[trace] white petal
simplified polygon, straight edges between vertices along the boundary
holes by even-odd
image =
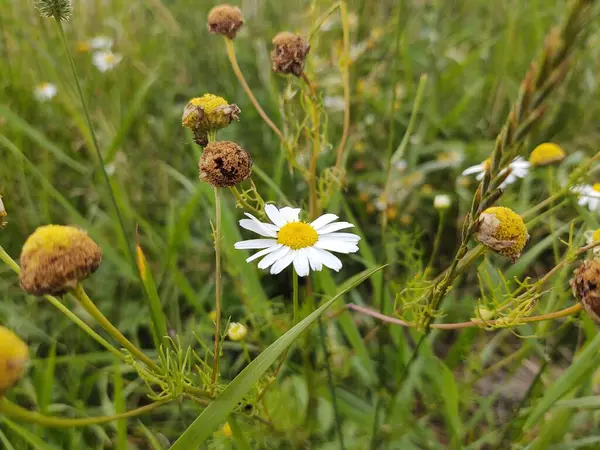
[[[286,222],[280,212],[278,208],[271,204],[267,204],[266,206],[265,204],[265,212],[270,220],[277,226],[279,227],[284,226]]]
[[[338,216],[334,214],[325,214],[321,216],[311,223],[310,225],[317,231],[324,226],[338,219]]]
[[[326,235],[327,240],[328,239],[336,239],[348,242],[358,243],[361,239],[361,237],[355,234],[349,233],[339,233],[335,232],[337,233],[331,233]]]
[[[359,250],[358,246],[354,243],[337,240],[326,239],[320,238],[318,242],[314,246],[318,248],[346,254],[350,253],[354,253]]]
[[[277,241],[274,239],[254,239],[252,240],[246,240],[238,242],[234,244],[234,248],[239,249],[262,249],[277,245]]]
[[[317,250],[311,247],[308,247],[304,249],[308,257],[310,268],[314,271],[321,271],[323,266],[320,254]]]
[[[476,180],[480,181],[484,178],[485,172],[483,172],[479,173],[476,177]]]
[[[299,208],[284,207],[279,210],[279,212],[283,218],[286,223],[299,221],[299,216],[301,209]]]
[[[341,260],[331,253],[327,251],[322,249],[314,248],[315,251],[317,251],[322,262],[325,266],[333,270],[338,271],[342,268],[342,264]]]
[[[246,259],[246,262],[251,262],[262,257],[275,251],[283,247],[281,244],[277,244],[277,245],[270,247],[267,248],[258,252]]]
[[[258,268],[265,269],[269,267],[275,263],[275,262],[289,254],[291,249],[283,245],[282,247],[270,253],[258,263]]]
[[[308,276],[310,271],[309,268],[309,262],[306,253],[301,249],[296,252],[293,262],[296,273],[301,277]]]
[[[334,223],[327,225],[326,225],[318,230],[317,231],[318,235],[322,235],[330,233],[344,229],[354,227],[354,225],[348,222],[336,222],[338,223]]]
[[[471,166],[464,170],[461,175],[465,176],[481,172],[485,171],[484,170],[484,166],[483,164],[479,164],[477,165]]]
[[[295,257],[296,251],[289,251],[286,255],[277,261],[271,268],[270,273],[274,275],[278,274],[282,271],[292,263]],[[288,247],[283,247],[286,248]]]
[[[263,223],[247,212],[246,215],[251,219],[242,219],[239,223],[241,227],[254,232],[263,236],[276,238],[277,234],[278,228],[271,224]]]

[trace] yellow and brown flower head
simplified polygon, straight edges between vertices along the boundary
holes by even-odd
[[[224,98],[211,94],[206,94],[201,97],[193,98],[185,107],[182,119],[183,126],[192,130],[197,134],[205,134],[226,127],[234,120],[239,120],[240,109],[234,104],[228,104]]]
[[[522,217],[510,209],[505,207],[490,207],[484,211],[480,216],[476,236],[477,240],[493,251],[510,258],[514,261],[519,257],[529,238],[529,235],[525,224]]]
[[[551,164],[562,161],[566,156],[566,154],[562,148],[555,144],[551,143],[544,143],[537,146],[531,153],[529,159],[530,164],[535,167],[550,165]]]
[[[20,260],[21,264],[21,272],[20,279],[21,285],[26,292],[39,296],[48,294],[53,295],[61,295],[76,287],[77,283],[83,280],[98,268],[102,259],[102,252],[99,246],[83,231],[71,226],[47,225],[38,228],[27,240],[23,247]]]
[[[600,259],[591,259],[583,262],[581,266],[575,270],[570,283],[575,297],[580,301],[585,311],[595,322],[600,323]]]
[[[203,151],[199,164],[199,173],[200,179],[216,187],[224,187],[233,186],[249,178],[252,172],[252,159],[249,153],[245,151],[242,147],[233,142],[227,141],[216,141],[208,144]]]
[[[306,40],[302,37],[289,32],[280,32],[272,41],[275,47],[271,54],[272,65],[273,71],[288,74],[292,74],[299,77],[303,71],[306,57],[310,50],[310,46]]]
[[[208,28],[211,33],[221,34],[228,37],[230,39],[234,39],[237,33],[244,23],[244,19],[240,9],[226,4],[215,6],[210,10],[208,16]]]
[[[0,325],[0,396],[14,385],[22,376],[29,359],[29,351],[27,345],[17,336],[13,332]]]

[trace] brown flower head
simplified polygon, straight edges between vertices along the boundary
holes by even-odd
[[[231,39],[235,38],[237,33],[244,23],[244,19],[240,9],[226,4],[215,6],[210,10],[208,16],[208,28],[210,32],[224,35]]]
[[[484,211],[480,216],[476,236],[477,240],[490,249],[502,255],[510,258],[514,261],[519,257],[529,238],[529,235],[525,224],[521,216],[510,209],[505,207],[490,207]]]
[[[39,296],[48,294],[53,295],[61,295],[76,287],[77,283],[93,273],[100,265],[102,258],[102,252],[99,246],[83,231],[75,227],[55,225],[47,225],[38,228],[27,240],[23,247],[20,260],[21,264],[21,272],[20,279],[21,285],[26,292]]]
[[[305,59],[310,50],[310,46],[306,40],[302,37],[289,32],[280,32],[272,41],[275,47],[271,54],[272,66],[274,71],[286,74],[292,74],[299,77],[302,73],[304,68]]]
[[[201,180],[210,184],[216,187],[224,187],[233,186],[249,178],[252,172],[252,159],[249,153],[234,142],[226,141],[218,141],[210,143],[206,146],[199,162],[199,175]]]
[[[11,331],[0,325],[0,397],[7,390],[13,386],[22,376],[29,358],[29,353],[28,346],[16,335]]]
[[[574,271],[574,275],[570,283],[575,297],[581,302],[583,307],[586,312],[595,322],[600,323],[600,259],[585,260],[582,265]]]

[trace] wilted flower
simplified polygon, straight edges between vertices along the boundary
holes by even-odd
[[[102,251],[94,241],[83,231],[75,227],[55,225],[47,225],[38,228],[29,237],[23,247],[20,259],[21,265],[20,283],[23,288],[28,293],[39,296],[48,294],[59,295],[75,288],[78,282],[86,278],[98,268],[102,259]]]
[[[34,95],[37,100],[41,102],[48,101],[52,99],[56,96],[57,92],[57,87],[53,84],[45,82],[37,85],[34,91]]]
[[[308,275],[311,269],[315,271],[321,271],[323,265],[338,272],[342,267],[342,262],[329,251],[347,254],[357,252],[360,237],[350,233],[338,233],[339,230],[355,227],[352,223],[344,222],[333,223],[339,218],[334,214],[325,214],[310,223],[304,222],[299,219],[300,209],[287,207],[279,209],[271,204],[265,206],[265,212],[273,224],[263,223],[250,214],[246,213],[247,219],[243,219],[239,222],[241,227],[254,232],[267,238],[242,241],[235,244],[235,249],[263,249],[247,259],[248,262],[264,257],[258,264],[259,269],[266,269],[270,267],[270,274],[278,274],[292,263],[297,274],[303,277]]]
[[[443,194],[439,194],[441,195],[436,195],[434,198],[434,208],[441,210],[445,210],[449,208],[451,205],[451,198],[449,195]]]
[[[526,161],[521,157],[517,157],[510,163],[508,167],[511,171],[510,173],[500,186],[502,189],[518,180],[517,179],[526,177],[529,171],[530,163]],[[489,159],[481,163],[470,167],[464,170],[461,175],[464,176],[475,174],[477,174],[476,179],[481,181],[489,164]],[[508,169],[503,169],[500,174],[504,173]]]
[[[245,151],[242,147],[233,142],[227,141],[210,142],[205,148],[199,162],[199,175],[201,180],[210,184],[216,187],[222,187],[233,186],[242,182],[250,177],[252,172],[252,159],[249,153]]]
[[[231,340],[236,341],[240,341],[244,339],[247,334],[247,327],[240,323],[234,322],[229,324],[228,332],[228,336]]]
[[[566,156],[566,154],[562,148],[555,144],[551,143],[544,143],[537,146],[531,153],[529,159],[530,164],[534,167],[550,165],[551,164],[563,160]]]
[[[228,104],[224,98],[211,94],[205,94],[201,97],[193,98],[186,106],[182,118],[182,125],[195,131],[210,132],[226,127],[234,120],[239,120],[240,109],[234,104]]]
[[[310,46],[306,40],[302,37],[289,32],[280,32],[272,41],[275,47],[271,54],[272,66],[274,71],[286,74],[292,74],[299,77],[302,74],[306,57],[310,50]]]
[[[596,183],[592,185],[581,185],[572,187],[571,191],[579,195],[578,204],[582,206],[586,206],[593,212],[600,213],[600,183]]]
[[[574,275],[571,281],[571,285],[574,295],[581,303],[586,312],[595,322],[600,323],[600,259],[585,260],[582,265],[574,271]]]
[[[0,397],[18,381],[21,377],[29,360],[29,351],[27,345],[17,336],[13,332],[0,325]]]
[[[111,70],[119,64],[123,58],[120,54],[116,54],[109,50],[103,51],[95,52],[92,57],[92,62],[101,72],[105,72]]]
[[[510,209],[505,207],[492,207],[485,210],[480,216],[476,236],[477,240],[492,250],[510,258],[514,261],[519,257],[529,238],[526,226],[521,216]]]
[[[235,38],[237,33],[244,23],[244,19],[240,9],[226,4],[215,6],[210,10],[208,16],[208,28],[210,32],[224,35],[231,39]]]

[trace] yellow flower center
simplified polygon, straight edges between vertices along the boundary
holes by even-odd
[[[595,230],[592,235],[592,242],[593,240],[595,242],[600,241],[600,228],[596,230]]]
[[[115,62],[115,58],[114,54],[110,53],[106,53],[104,57],[106,63],[111,64],[112,64]]]
[[[490,166],[491,162],[489,158],[487,159],[483,162],[483,169],[484,171],[488,169]]]
[[[51,252],[61,248],[64,249],[70,248],[73,244],[74,240],[79,239],[86,236],[86,233],[76,228],[68,226],[52,225],[47,225],[38,228],[27,240],[23,247],[23,252],[27,253],[40,251]]]
[[[303,222],[293,222],[285,225],[279,230],[277,241],[278,243],[296,250],[314,245],[318,240],[318,235],[315,229],[310,224]]]
[[[598,191],[596,192],[600,192],[600,183],[596,183],[592,185],[593,190]]]

